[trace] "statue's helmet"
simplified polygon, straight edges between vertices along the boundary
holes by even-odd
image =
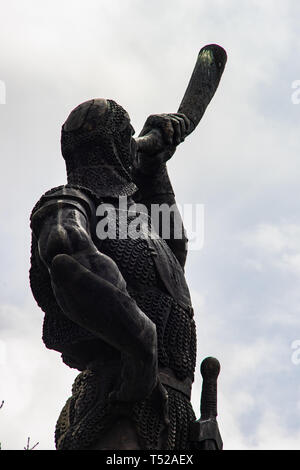
[[[94,99],[85,102],[76,107],[70,114],[62,127],[61,140],[61,146],[62,154],[65,159],[69,183],[96,188],[101,195],[110,195],[115,196],[132,195],[137,189],[132,180],[132,176],[135,154],[135,142],[132,136],[134,132],[128,113],[122,107],[112,100],[100,99]]]

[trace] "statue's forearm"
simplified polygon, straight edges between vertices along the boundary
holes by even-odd
[[[139,189],[136,198],[136,202],[145,205],[154,223],[154,228],[158,233],[166,242],[172,250],[183,268],[184,266],[187,253],[187,239],[181,216],[177,207],[174,192],[169,177],[166,164],[161,164],[159,168],[152,174],[146,175],[141,171],[136,170],[135,181]],[[153,217],[153,212],[159,206],[160,217]],[[169,223],[169,227],[165,227],[165,223]]]
[[[154,172],[149,174],[146,174],[138,168],[135,172],[135,181],[139,189],[138,196],[139,202],[145,204],[151,204],[159,200],[164,200],[164,202],[172,204],[175,202],[175,197],[174,193],[169,177],[167,169],[166,164],[162,164],[156,168]]]
[[[89,269],[74,257],[66,255],[59,255],[54,258],[51,269],[54,289],[55,294],[65,314],[73,321],[102,339],[121,351],[130,354],[138,354],[148,356],[152,355],[152,342],[155,335],[155,329],[151,321],[138,307],[136,303],[129,295],[125,289],[121,289],[109,282],[106,273],[107,266],[103,265],[103,270],[101,274],[95,269]],[[148,331],[152,332],[150,344],[145,336]]]
[[[136,156],[136,166],[134,179],[136,184],[139,189],[135,199],[146,207],[153,220],[152,211],[154,205],[157,212],[157,209],[160,215],[155,214],[155,220],[153,224],[156,231],[166,242],[172,250],[183,268],[187,251],[187,240],[181,216],[177,207],[174,193],[167,170],[166,163],[174,154],[178,145],[182,142],[189,131],[189,120],[183,114],[163,114],[149,116],[139,136],[136,140],[137,153]]]
[[[111,395],[111,399],[124,402],[142,400],[149,396],[158,383],[157,372],[157,338],[155,324],[141,311],[136,303],[128,294],[126,290],[121,290],[109,282],[104,274],[100,275],[85,267],[73,257],[66,255],[58,255],[53,259],[52,268],[53,289],[59,304],[68,318],[115,348],[122,354],[122,374],[119,388]],[[127,368],[131,373],[126,373]]]

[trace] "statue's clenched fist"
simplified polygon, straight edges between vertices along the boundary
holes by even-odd
[[[150,115],[147,119],[143,128],[137,140],[137,168],[144,173],[150,174],[154,171],[163,163],[169,160],[173,155],[178,145],[185,140],[185,137],[190,133],[190,121],[184,114],[178,113],[173,113],[169,114]]]
[[[184,114],[176,113],[166,114],[150,115],[147,119],[143,128],[140,134],[140,137],[144,136],[150,132],[154,129],[158,129],[161,133],[164,141],[166,145],[172,146],[176,146],[183,142],[185,138],[188,133],[190,125],[190,121]]]

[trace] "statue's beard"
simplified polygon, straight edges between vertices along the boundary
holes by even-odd
[[[108,197],[131,196],[136,192],[137,188],[130,178],[127,177],[125,172],[120,172],[118,167],[107,164],[103,165],[94,165],[84,166],[68,171],[68,184],[85,187],[91,190],[100,197]]]

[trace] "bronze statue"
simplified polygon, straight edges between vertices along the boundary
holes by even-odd
[[[220,448],[219,438],[201,436],[195,427],[196,418],[190,400],[196,357],[196,332],[190,296],[184,275],[184,267],[187,250],[187,240],[167,171],[166,164],[178,146],[197,125],[217,87],[226,62],[226,53],[215,45],[202,48],[202,78],[204,65],[211,72],[203,78],[201,91],[195,89],[193,77],[178,113],[154,115],[147,119],[140,136],[136,138],[127,112],[113,100],[103,99],[89,100],[74,109],[62,127],[61,142],[62,154],[66,164],[68,183],[45,193],[33,209],[31,217],[32,247],[30,278],[32,291],[38,304],[44,312],[43,339],[46,347],[60,352],[65,364],[81,371],[73,386],[72,394],[62,411],[56,426],[55,439],[57,449],[184,449],[197,448],[197,442],[210,439]],[[161,220],[154,224],[149,215],[154,203],[172,209],[167,238]],[[111,222],[115,233],[104,232],[103,227]]]

